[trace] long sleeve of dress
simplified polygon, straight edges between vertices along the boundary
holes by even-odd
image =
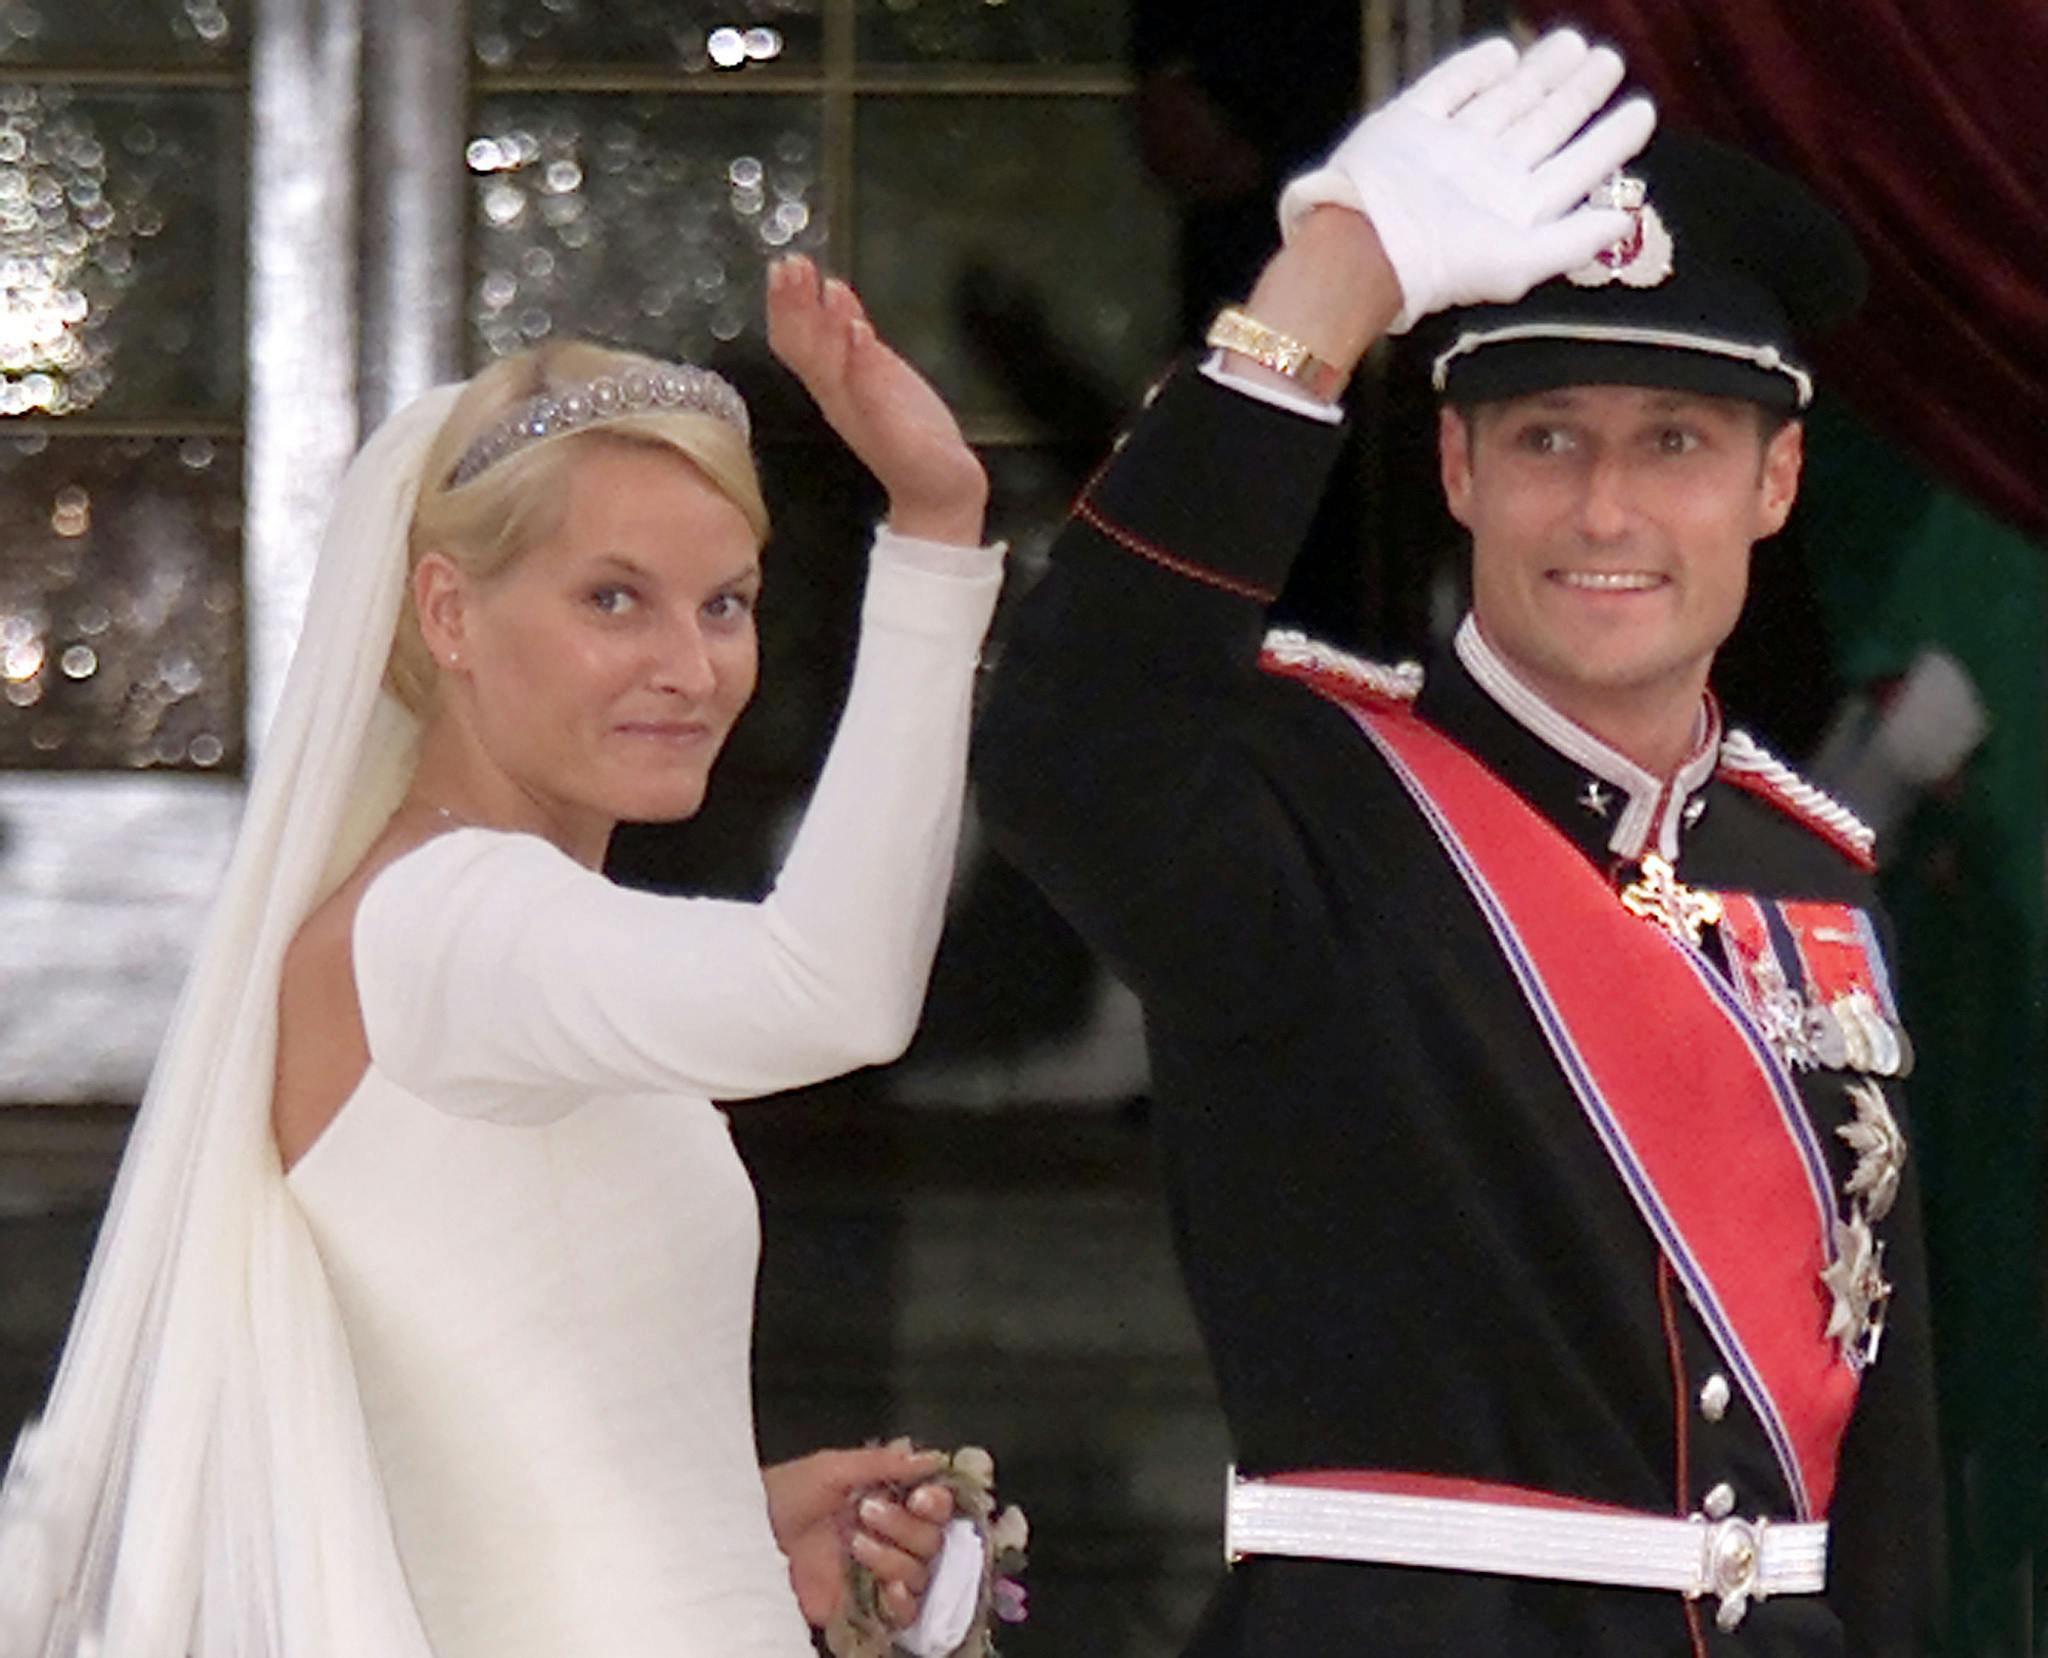
[[[1284,986],[1300,921],[1320,912],[1295,834],[1242,731],[1267,612],[1307,533],[1342,440],[1339,429],[1189,371],[1171,379],[1078,502],[1054,549],[1052,568],[1019,608],[976,740],[977,801],[997,847],[1034,879],[1149,1007],[1213,1032],[1257,1022],[1262,988]]]
[[[587,1092],[680,1091],[736,1099],[809,1083],[900,1054],[915,1029],[940,928],[957,840],[974,668],[1000,583],[1000,556],[909,544],[881,531],[870,568],[856,668],[834,742],[804,820],[771,894],[759,903],[661,896],[620,888],[534,836],[465,829],[441,837],[386,868],[364,894],[353,932],[358,987],[371,1059],[397,1081],[457,1113],[545,1121]]]

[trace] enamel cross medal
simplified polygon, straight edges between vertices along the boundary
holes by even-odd
[[[1702,929],[1721,920],[1722,906],[1716,894],[1692,890],[1677,879],[1673,865],[1652,851],[1642,857],[1639,877],[1620,891],[1621,904],[1633,914],[1661,925],[1676,938],[1698,946]]]

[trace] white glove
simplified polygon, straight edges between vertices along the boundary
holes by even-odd
[[[1458,304],[1512,302],[1540,283],[1577,266],[1630,234],[1626,212],[1583,205],[1591,189],[1642,149],[1655,127],[1655,110],[1647,98],[1630,99],[1573,139],[1622,82],[1622,59],[1609,48],[1591,49],[1576,32],[1558,29],[1521,54],[1506,38],[1492,38],[1457,53],[1361,121],[1318,169],[1291,181],[1279,200],[1283,239],[1313,207],[1327,203],[1349,207],[1369,217],[1398,280],[1404,305],[1391,330],[1403,333],[1427,314]]]

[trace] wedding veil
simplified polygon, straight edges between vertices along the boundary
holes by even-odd
[[[444,386],[397,413],[372,436],[345,473],[311,584],[304,630],[254,775],[234,854],[132,1132],[45,1415],[19,1442],[0,1495],[0,1654],[33,1658],[428,1658],[394,1548],[342,1330],[315,1248],[282,1177],[270,1124],[279,972],[286,947],[317,900],[359,858],[401,795],[412,769],[416,724],[380,686],[406,578],[405,543],[424,458],[458,391]]]

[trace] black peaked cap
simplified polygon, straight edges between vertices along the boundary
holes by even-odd
[[[1620,279],[1585,287],[1563,277],[1546,282],[1513,304],[1463,307],[1433,319],[1424,338],[1437,390],[1446,401],[1463,404],[1505,399],[1570,385],[1624,384],[1738,397],[1790,413],[1811,400],[1807,345],[1855,312],[1867,287],[1867,268],[1847,228],[1800,183],[1733,148],[1684,132],[1661,131],[1624,173],[1642,181],[1670,239],[1670,275],[1654,286],[1632,286]],[[1618,330],[1657,338],[1600,338]]]

